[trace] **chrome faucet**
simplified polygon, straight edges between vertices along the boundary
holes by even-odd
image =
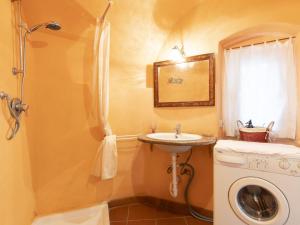
[[[179,136],[181,133],[181,124],[177,124],[175,130],[175,138],[179,138]]]

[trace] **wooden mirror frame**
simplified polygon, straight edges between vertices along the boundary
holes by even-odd
[[[171,60],[166,61],[156,62],[153,64],[154,80],[154,107],[184,107],[205,106],[214,106],[215,104],[215,58],[214,53],[210,53],[208,54],[198,55],[185,58],[185,62],[177,63]],[[209,100],[207,101],[199,101],[167,102],[159,102],[159,92],[158,73],[159,67],[160,67],[179,64],[189,62],[203,61],[204,60],[209,60]]]

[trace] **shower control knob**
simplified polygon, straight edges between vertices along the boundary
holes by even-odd
[[[279,166],[281,169],[288,170],[286,169],[290,168],[291,165],[287,159],[283,159],[279,161]]]
[[[18,104],[16,105],[16,109],[20,112],[26,112],[28,110],[29,106],[30,105],[25,104],[21,103],[23,104]]]

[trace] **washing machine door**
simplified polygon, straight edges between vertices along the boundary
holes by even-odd
[[[228,196],[231,207],[236,215],[243,221],[247,224],[252,225],[281,225],[285,224],[289,216],[289,205],[287,200],[282,192],[273,184],[267,181],[260,178],[250,177],[242,178],[231,185]]]

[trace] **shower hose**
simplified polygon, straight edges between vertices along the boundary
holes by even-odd
[[[185,175],[189,176],[187,184],[184,191],[184,198],[189,211],[192,216],[197,219],[200,220],[207,222],[213,223],[213,218],[208,217],[196,211],[191,205],[189,199],[189,193],[190,187],[192,183],[195,174],[195,170],[194,168],[190,163],[189,165],[189,161],[192,155],[192,150],[191,150],[189,155],[184,163],[180,163],[179,165],[180,167],[180,175]],[[172,171],[172,167],[169,167],[167,171],[169,173],[173,172]]]
[[[16,105],[14,105],[14,102],[19,99],[11,99],[11,97],[5,93],[4,92],[0,92],[0,99],[6,100],[7,104],[7,106],[11,115],[14,120],[14,127],[12,124],[10,128],[11,130],[9,134],[8,132],[7,140],[10,140],[14,138],[20,127],[20,119],[21,113],[22,111],[17,112],[16,107]]]

